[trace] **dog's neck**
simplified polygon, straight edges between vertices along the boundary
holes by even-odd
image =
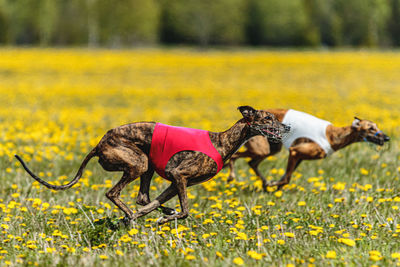
[[[350,126],[340,127],[336,127],[332,125],[329,125],[326,131],[326,134],[329,142],[332,148],[332,149],[336,151],[345,147],[353,143],[357,142],[361,140],[358,133]]]
[[[210,138],[214,146],[221,156],[224,161],[230,158],[251,136],[249,127],[247,123],[242,119],[236,123],[229,129],[223,132],[210,132]]]

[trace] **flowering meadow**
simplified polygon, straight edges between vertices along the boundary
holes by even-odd
[[[366,266],[400,266],[400,54],[393,52],[354,51],[334,52],[312,52],[247,50],[201,51],[185,49],[152,50],[19,49],[1,48],[0,56],[0,266],[54,266],[58,265],[135,266],[155,265],[162,266],[266,266],[318,266],[337,265]],[[95,159],[89,163],[80,182],[69,190],[55,192],[41,186],[28,175],[14,158],[14,154],[20,155],[34,172],[44,179],[60,185],[72,179],[84,157],[110,128],[136,121],[157,121],[169,124],[218,131],[226,130],[242,116],[235,108],[240,105],[251,105],[256,108],[291,108],[301,110],[331,121],[338,126],[350,125],[354,116],[374,121],[392,140],[382,148],[366,143],[358,143],[337,152],[327,159],[302,163],[295,173],[291,183],[278,191],[271,187],[268,193],[261,190],[261,183],[243,159],[237,161],[238,178],[228,184],[226,168],[209,182],[189,188],[190,216],[186,219],[158,226],[156,221],[162,214],[156,210],[127,228],[119,227],[118,220],[123,214],[103,195],[123,174],[104,171]],[[261,163],[261,171],[271,180],[278,180],[286,167],[287,151],[283,151]],[[139,179],[123,190],[121,198],[135,211]],[[156,197],[169,183],[155,175],[151,188],[151,198]],[[180,208],[175,197],[165,205]]]

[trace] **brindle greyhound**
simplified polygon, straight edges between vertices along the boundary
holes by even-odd
[[[282,143],[273,143],[260,136],[252,137],[245,145],[246,150],[242,152],[236,152],[227,164],[230,169],[230,173],[228,181],[232,181],[235,177],[234,167],[234,163],[238,158],[247,157],[252,158],[248,163],[255,172],[257,176],[262,179],[264,192],[268,186],[276,186],[280,189],[290,182],[291,175],[303,160],[313,160],[325,158],[328,154],[317,143],[308,138],[298,138],[292,143],[289,149],[289,156],[286,171],[279,181],[275,181],[268,184],[266,179],[260,172],[258,168],[259,164],[266,158],[279,152],[282,147]],[[382,146],[385,142],[389,141],[389,137],[379,130],[376,124],[371,121],[359,119],[356,117],[351,126],[340,127],[336,127],[332,125],[328,125],[326,129],[326,138],[334,152],[356,142],[365,141],[373,143]],[[288,110],[284,109],[270,109],[265,111],[274,114],[279,121],[282,122]],[[291,133],[297,130],[295,127],[291,126]]]
[[[165,168],[166,179],[172,184],[154,200],[150,202],[149,191],[150,183],[155,170],[151,161],[150,154],[153,132],[157,123],[151,122],[139,122],[125,125],[109,130],[83,161],[74,179],[66,185],[56,186],[42,180],[30,171],[20,157],[16,156],[26,171],[36,180],[47,187],[54,190],[63,190],[71,187],[78,182],[84,169],[91,158],[97,156],[102,167],[107,171],[122,171],[123,175],[120,181],[106,193],[106,197],[122,210],[126,216],[123,221],[126,224],[159,208],[166,216],[159,220],[160,224],[176,219],[185,219],[189,214],[187,194],[187,187],[207,181],[217,173],[217,165],[215,161],[203,153],[195,151],[182,151],[172,155]],[[225,132],[209,132],[209,139],[224,161],[229,159],[246,140],[257,135],[262,135],[280,139],[282,132],[288,131],[288,128],[278,121],[267,111],[256,110],[249,106],[242,106],[238,108],[244,117]],[[136,203],[144,206],[134,213],[119,198],[121,191],[126,185],[140,177],[140,187]],[[178,214],[171,209],[161,205],[176,195],[178,194],[182,211]]]

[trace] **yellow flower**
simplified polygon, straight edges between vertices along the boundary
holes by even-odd
[[[187,260],[192,260],[196,259],[196,257],[192,255],[188,255],[184,258]]]
[[[344,201],[344,198],[335,198],[334,201],[336,203],[340,203]]]
[[[281,192],[283,191],[279,190],[275,192],[274,195],[279,198],[281,197],[283,193]]]
[[[262,259],[263,255],[258,253],[255,251],[248,251],[247,254],[252,258],[258,260]]]
[[[100,208],[101,209],[97,209],[97,213],[102,214],[104,213],[104,209]]]
[[[72,208],[65,208],[63,209],[63,213],[67,215],[74,214],[78,213],[78,210],[76,208],[70,207]]]
[[[248,240],[247,234],[242,232],[238,232],[237,235],[238,236],[234,239],[243,240]]]
[[[365,168],[360,168],[360,173],[363,175],[368,175],[369,174],[368,170],[364,169]]]
[[[338,182],[331,187],[336,190],[341,191],[345,189],[346,183]]]
[[[47,247],[46,250],[47,253],[51,253],[56,252],[56,249],[55,248]]]
[[[400,259],[400,252],[394,252],[396,253],[392,253],[391,256],[393,259]]]
[[[285,240],[280,239],[276,241],[278,242],[277,243],[281,245],[284,245],[285,244]]]
[[[129,232],[128,230],[128,234],[131,236],[135,235],[139,232],[138,229],[132,228]]]
[[[204,239],[208,238],[210,235],[211,234],[203,234],[202,237]]]
[[[216,253],[216,256],[222,259],[224,259],[223,254],[222,256],[222,252],[221,254],[218,250]]]
[[[288,237],[293,238],[295,237],[295,234],[290,232],[287,232],[283,234]]]
[[[243,265],[244,263],[243,259],[239,257],[237,257],[233,259],[233,263],[237,265]]]
[[[203,221],[203,225],[214,223],[215,222],[211,219],[206,219]]]
[[[338,241],[339,242],[344,244],[348,246],[355,246],[355,241],[351,239],[345,238],[339,238]]]
[[[103,260],[109,259],[108,258],[108,256],[106,255],[99,255],[99,258]]]
[[[369,259],[373,261],[378,261],[382,259],[384,257],[382,257],[380,252],[378,251],[372,250],[374,251],[369,251],[369,255],[370,255]]]
[[[305,206],[306,204],[306,202],[304,201],[300,201],[296,204],[299,206]]]
[[[331,259],[335,259],[337,255],[335,251],[328,251],[326,255],[326,258]]]

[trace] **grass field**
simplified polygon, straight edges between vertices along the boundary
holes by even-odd
[[[400,151],[399,147],[400,99],[400,54],[371,52],[294,52],[244,51],[138,50],[127,51],[77,50],[1,49],[0,58],[0,265],[62,266],[66,265],[131,266],[157,265],[162,266],[219,266],[234,265],[257,266],[319,266],[336,265],[365,266],[387,266],[400,265]],[[158,227],[155,221],[162,214],[154,211],[129,228],[115,228],[116,219],[123,215],[103,196],[122,174],[105,172],[94,159],[90,162],[80,182],[68,191],[54,192],[40,186],[28,176],[14,158],[14,154],[22,155],[30,167],[44,179],[59,184],[65,183],[73,177],[83,158],[107,130],[125,123],[148,120],[215,131],[225,130],[241,117],[235,107],[248,103],[257,108],[293,108],[314,114],[341,126],[351,124],[354,115],[372,120],[393,139],[390,144],[380,149],[366,143],[356,144],[336,153],[326,160],[302,163],[290,184],[281,191],[262,192],[260,183],[242,159],[237,162],[239,178],[228,185],[226,169],[209,182],[190,188],[190,217]],[[261,164],[261,170],[271,179],[280,179],[288,152],[284,151]],[[123,193],[122,199],[134,209],[139,182],[135,181]],[[152,199],[168,185],[165,180],[154,177],[151,190]],[[176,198],[167,203],[171,208],[179,203]]]

